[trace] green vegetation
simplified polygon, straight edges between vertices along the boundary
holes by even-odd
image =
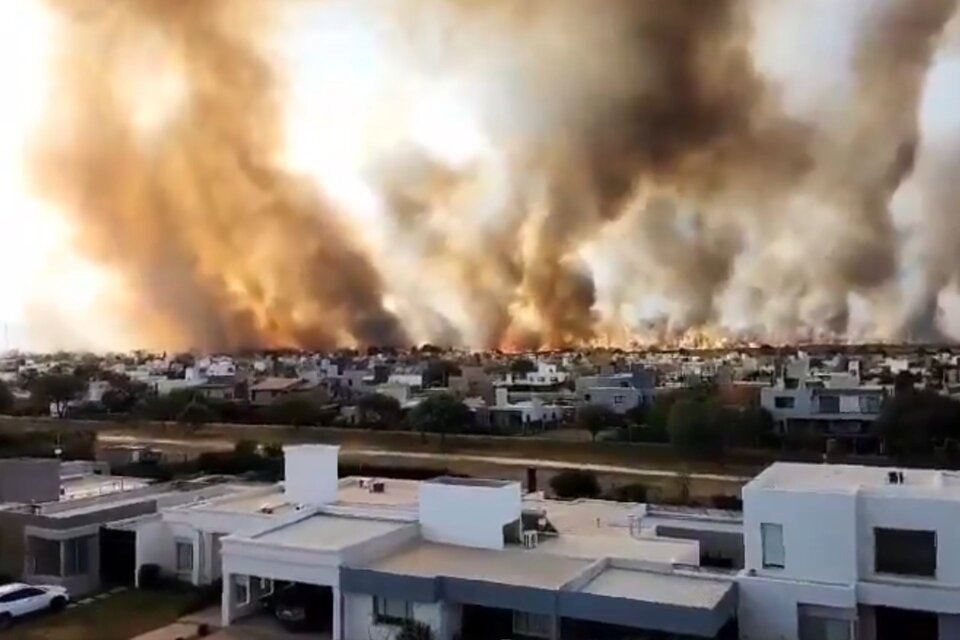
[[[63,612],[20,623],[4,633],[4,638],[11,640],[126,640],[176,621],[195,596],[191,590],[138,591],[130,590],[85,605],[81,605]]]
[[[8,386],[4,382],[0,382],[0,414],[7,414],[11,413],[14,407],[14,397]]]
[[[592,441],[596,441],[598,434],[603,430],[620,426],[624,423],[622,417],[610,409],[605,406],[599,405],[588,405],[580,408],[577,412],[576,425],[580,428],[585,430],[590,433]]]
[[[550,486],[556,496],[562,499],[595,498],[600,497],[601,491],[597,477],[593,472],[578,470],[570,470],[557,473],[550,481]]]
[[[449,394],[437,394],[429,397],[418,404],[410,413],[407,419],[413,430],[419,431],[425,440],[427,432],[441,435],[441,442],[444,442],[448,433],[456,433],[460,431],[472,421],[472,415],[468,407],[455,397]]]

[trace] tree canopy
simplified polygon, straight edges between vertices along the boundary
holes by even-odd
[[[512,373],[517,376],[524,376],[537,370],[536,364],[531,360],[527,358],[518,358],[511,361],[509,368]]]
[[[399,422],[401,415],[401,404],[397,399],[383,394],[376,393],[362,396],[357,403],[359,422],[380,428],[387,428]]]
[[[724,420],[727,413],[717,400],[692,397],[677,400],[670,409],[667,428],[671,444],[682,453],[693,456],[706,456],[722,452],[725,441]]]
[[[591,472],[582,470],[570,470],[560,472],[550,480],[550,486],[556,496],[563,499],[592,498],[598,497],[601,492],[599,483],[595,474]]]
[[[588,431],[591,435],[592,440],[596,440],[597,435],[605,429],[613,427],[621,426],[623,422],[622,417],[604,405],[598,405],[594,404],[585,406],[579,409],[577,413],[576,423],[577,427]]]
[[[429,433],[439,433],[444,440],[446,434],[460,431],[472,421],[472,413],[466,405],[455,397],[449,394],[439,394],[428,397],[411,410],[407,420],[412,428],[424,434]]]
[[[39,403],[53,408],[57,416],[61,418],[65,416],[70,403],[80,398],[88,383],[83,379],[74,375],[57,373],[51,373],[38,376],[32,383],[31,392]]]
[[[434,387],[445,387],[449,386],[449,378],[452,376],[457,376],[461,374],[461,369],[456,363],[448,360],[437,359],[429,362],[426,366],[423,372],[423,386],[427,388]]]
[[[875,426],[885,445],[886,452],[892,455],[902,457],[918,454],[930,453],[934,448],[960,436],[960,402],[930,390],[917,390],[912,387],[899,390],[896,394],[885,401]]]

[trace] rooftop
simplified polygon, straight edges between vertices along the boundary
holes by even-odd
[[[101,475],[86,475],[61,479],[60,500],[64,501],[113,494],[143,488],[151,484],[151,481],[132,477]]]
[[[256,541],[267,544],[321,551],[335,551],[367,541],[410,526],[409,524],[382,520],[324,515],[314,515],[293,523],[269,530],[252,537]]]
[[[691,540],[649,537],[633,537],[625,530],[604,535],[582,535],[562,534],[556,537],[542,537],[534,551],[545,554],[592,560],[611,558],[640,561],[670,565],[675,564],[698,565],[700,560],[699,542]]]
[[[733,582],[684,575],[676,573],[626,568],[611,566],[603,571],[578,591],[582,593],[647,602],[712,610],[718,606],[733,586]]]
[[[492,479],[470,478],[463,478],[447,476],[442,476],[426,481],[432,484],[439,484],[453,486],[478,487],[493,488],[502,488],[516,483],[513,481]]]
[[[853,493],[864,491],[883,494],[908,491],[919,492],[942,498],[960,499],[960,473],[926,469],[900,469],[889,467],[873,467],[850,465],[832,465],[789,463],[774,463],[749,483],[748,487],[773,489],[787,491],[800,491]],[[903,482],[895,484],[889,481],[890,472],[903,473]]]
[[[445,545],[427,542],[420,542],[361,568],[384,573],[425,577],[445,577],[476,580],[518,586],[557,590],[578,576],[591,564],[592,560],[560,557],[518,549],[490,550]]]

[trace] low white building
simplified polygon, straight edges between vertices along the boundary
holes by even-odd
[[[320,607],[330,612],[330,634],[333,640],[395,637],[405,622],[428,624],[437,640],[494,633],[496,637],[614,637],[648,631],[693,638],[730,638],[736,607],[735,575],[701,571],[699,544],[694,540],[673,540],[640,533],[633,516],[636,505],[601,502],[556,502],[534,495],[524,497],[520,485],[510,481],[442,478],[421,482],[350,478],[336,480],[337,448],[314,445],[286,447],[286,486],[270,494],[286,509],[260,528],[249,527],[249,514],[236,521],[237,532],[219,539],[223,581],[222,623],[262,612],[260,597],[288,583],[310,584],[317,589]],[[215,526],[211,508],[242,510],[236,497],[178,509],[180,516],[192,510],[195,525],[202,510],[212,515],[208,527]]]
[[[739,580],[739,627],[742,640],[950,640],[960,637],[960,510],[960,474],[928,470],[892,470],[868,467],[774,463],[744,488],[745,569]]]

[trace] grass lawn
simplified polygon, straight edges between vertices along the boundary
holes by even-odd
[[[16,624],[11,630],[2,633],[3,639],[18,640],[127,640],[138,635],[173,622],[181,616],[181,609],[191,596],[190,592],[160,591],[138,591],[132,589],[92,603],[78,606],[56,614],[49,614]]]

